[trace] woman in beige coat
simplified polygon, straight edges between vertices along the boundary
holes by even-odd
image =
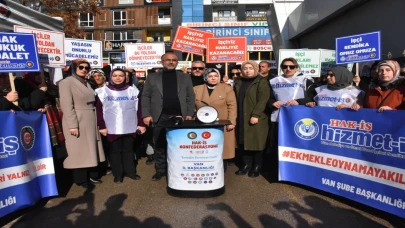
[[[236,142],[234,129],[236,124],[237,111],[236,100],[235,94],[232,87],[226,84],[220,84],[220,74],[218,70],[210,68],[206,70],[203,77],[204,77],[205,84],[194,87],[194,91],[196,96],[196,109],[199,109],[200,107],[208,105],[214,107],[218,112],[218,116],[219,120],[229,120],[232,124],[225,126],[224,131],[224,140],[223,159],[231,159],[235,157],[235,150]],[[224,162],[224,168],[226,169],[228,163]]]
[[[61,108],[63,113],[62,124],[64,133],[66,140],[66,145],[68,156],[64,162],[64,169],[72,169],[73,173],[73,179],[76,184],[86,188],[91,186],[94,183],[102,183],[98,178],[98,173],[95,168],[89,170],[89,168],[98,166],[99,162],[103,162],[105,158],[103,149],[96,123],[95,100],[95,94],[91,86],[87,82],[85,78],[90,70],[90,64],[85,59],[75,59],[69,68],[71,75],[59,83],[59,91]]]

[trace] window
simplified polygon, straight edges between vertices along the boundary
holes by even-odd
[[[93,14],[89,13],[80,13],[79,24],[82,27],[93,27],[94,25],[94,18]]]
[[[161,18],[170,18],[170,9],[159,9],[158,12],[158,17]]]
[[[126,25],[126,11],[122,10],[123,11],[113,11],[113,25],[116,26],[121,26]]]
[[[246,10],[246,14],[248,15],[255,14],[259,14],[260,13],[259,10]]]
[[[85,39],[88,40],[94,40],[94,34],[90,32],[88,32]]]
[[[129,31],[123,32],[113,31],[112,38],[114,40],[133,40],[134,38],[134,33],[133,31]]]
[[[119,4],[133,4],[134,2],[134,0],[119,0]]]
[[[151,35],[153,39],[154,42],[163,42],[164,40],[164,33],[162,32],[153,32]]]
[[[229,10],[218,10],[218,17],[230,17],[231,15],[231,11]]]

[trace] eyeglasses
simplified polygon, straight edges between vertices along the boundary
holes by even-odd
[[[192,70],[204,70],[204,67],[192,67]]]
[[[327,76],[335,77],[334,76],[336,75],[332,74],[327,74]]]
[[[162,61],[169,62],[176,62],[179,60],[175,59],[165,59]]]
[[[90,69],[90,67],[78,66],[78,69],[81,70],[85,69],[87,71],[91,70]]]
[[[240,76],[240,73],[231,73],[231,75],[236,76],[234,75],[239,76]]]
[[[287,69],[287,68],[291,69],[295,69],[297,67],[294,65],[281,65],[282,70],[283,69]]]

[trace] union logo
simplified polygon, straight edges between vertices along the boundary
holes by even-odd
[[[187,136],[189,139],[193,139],[197,138],[197,134],[194,132],[189,132],[187,135]]]
[[[318,135],[319,131],[319,127],[317,123],[314,120],[307,118],[299,120],[296,124],[295,123],[294,130],[295,132],[298,137],[305,140],[311,140],[315,138]]]
[[[35,133],[32,127],[28,126],[26,126],[22,128],[20,134],[20,140],[23,147],[26,151],[28,151],[32,149],[34,145],[35,139]]]

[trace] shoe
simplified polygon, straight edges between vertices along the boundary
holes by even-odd
[[[100,184],[103,182],[99,179],[96,179],[90,178],[90,182],[94,184]]]
[[[237,175],[246,175],[248,172],[250,168],[248,165],[243,166],[245,167],[239,169],[239,170],[234,173]]]
[[[84,182],[86,183],[78,184],[77,185],[85,189],[88,189],[96,187],[95,186],[93,183],[89,182]]]
[[[151,165],[155,162],[154,161],[153,155],[149,155],[147,156],[146,165]]]
[[[112,174],[112,170],[111,169],[107,169],[105,175],[111,175]]]
[[[254,167],[249,171],[248,176],[254,178],[252,177],[257,177],[261,174],[260,173],[261,166],[258,165]]]
[[[155,173],[157,174],[153,175],[152,179],[153,181],[157,181],[161,180],[165,175],[166,177],[166,174],[162,173]]]
[[[123,182],[123,178],[121,177],[117,177],[119,176],[115,177],[114,178],[114,183],[119,184],[121,184]]]
[[[133,175],[127,175],[127,177],[133,180],[140,180],[141,178],[139,175],[135,174]]]

